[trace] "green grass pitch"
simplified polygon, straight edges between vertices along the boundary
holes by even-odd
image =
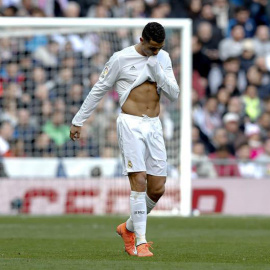
[[[235,217],[205,216],[190,218],[164,217],[148,217],[147,239],[154,242],[154,257],[142,258],[128,256],[124,251],[122,240],[115,232],[116,226],[124,221],[126,217],[79,216],[34,217],[26,216],[18,216],[10,217],[0,216],[0,270],[19,270],[24,269],[28,270],[49,269],[63,270],[100,269],[136,269],[167,270],[171,269],[214,270],[226,269],[257,270],[270,269],[270,217]]]

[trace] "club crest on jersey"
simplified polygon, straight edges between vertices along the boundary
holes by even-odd
[[[128,168],[132,168],[133,166],[132,162],[129,160],[128,163]]]
[[[106,75],[107,75],[109,70],[108,66],[106,66],[103,70],[100,76],[101,79],[104,79]]]

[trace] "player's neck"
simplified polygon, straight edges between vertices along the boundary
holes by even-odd
[[[139,43],[134,46],[134,47],[137,52],[141,55],[144,56],[146,56],[143,52],[142,50],[141,43]]]

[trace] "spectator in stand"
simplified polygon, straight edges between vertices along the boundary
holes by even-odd
[[[238,96],[234,96],[229,99],[229,100],[227,108],[227,112],[235,113],[239,115],[240,119],[240,125],[242,125],[242,122],[241,122],[244,118],[245,114],[244,107],[241,98]]]
[[[30,11],[31,16],[34,17],[38,17],[43,18],[41,17],[46,17],[46,15],[44,11],[40,8],[35,6],[36,7],[33,7]]]
[[[212,138],[213,137],[214,131],[216,128],[221,126],[221,118],[219,114],[217,112],[217,101],[216,97],[210,97],[210,98],[206,100],[204,106],[201,108],[197,108],[193,113],[193,118],[194,122],[200,129],[208,138]]]
[[[209,86],[207,90],[208,95],[215,95],[222,84],[224,79],[225,74],[230,73],[238,74],[237,75],[237,87],[241,93],[245,89],[246,85],[246,76],[244,71],[240,69],[240,60],[241,59],[232,57],[233,58],[228,58],[224,61],[223,61],[221,65],[214,65],[211,69],[208,76]]]
[[[48,108],[49,107],[45,104],[49,103],[49,91],[47,86],[45,85],[38,85],[34,92],[34,97],[31,103],[31,107],[29,108],[33,117],[35,120],[39,125],[43,125],[45,120],[45,123],[47,119],[42,117],[44,109],[43,106],[44,106]],[[46,115],[48,115],[47,112]]]
[[[42,130],[45,133],[51,138],[56,145],[56,146],[60,147],[66,142],[69,140],[69,126],[64,123],[64,119],[65,117],[63,112],[59,111],[54,111],[53,115],[52,116],[52,120],[49,120],[43,125]]]
[[[212,24],[213,27],[217,27],[216,19],[215,15],[213,11],[212,1],[208,1],[203,1],[202,3],[202,7],[200,15],[200,20],[202,21],[206,21]]]
[[[31,145],[25,145],[25,144],[24,140],[20,139],[12,139],[10,143],[10,152],[9,157],[25,157],[27,156],[26,152],[28,152],[29,155],[29,151],[25,151],[31,148]]]
[[[85,99],[89,92],[97,81],[98,81],[100,74],[99,72],[94,72],[94,71],[90,73],[89,74],[83,81],[84,88],[83,91],[83,98]]]
[[[13,42],[14,42],[11,38],[5,37],[4,37],[0,39],[0,56],[1,62],[6,63],[11,60],[13,56],[13,52],[12,50],[13,46]],[[1,74],[3,70],[3,65],[0,70],[1,70]]]
[[[216,171],[213,165],[206,154],[205,149],[203,143],[198,142],[193,145],[192,150],[192,165],[193,177],[196,178],[215,178],[217,175]]]
[[[68,95],[66,101],[65,100],[66,106],[66,111],[67,122],[71,122],[71,121],[73,117],[79,109],[83,101],[83,89],[82,85],[78,84],[73,84],[68,92]]]
[[[251,3],[249,7],[250,11],[250,17],[255,20],[256,25],[260,25],[264,24],[269,25],[270,21],[269,22],[269,18],[266,13],[267,11],[267,3],[269,3],[269,1],[267,0],[251,0]]]
[[[263,100],[264,99],[269,97],[270,95],[270,83],[268,80],[268,72],[264,66],[265,64],[263,61],[261,64],[260,60],[264,60],[262,58],[258,58],[256,61],[256,65],[251,66],[248,70],[247,73],[247,84],[253,85],[257,86],[258,94],[259,98]]]
[[[257,156],[254,161],[256,162],[259,168],[258,173],[260,177],[270,178],[270,138],[268,138],[264,143],[264,152]]]
[[[197,143],[201,142],[200,133],[200,132],[199,128],[194,125],[192,125],[192,130],[191,134],[192,138],[192,144],[193,146],[196,142]]]
[[[265,25],[259,25],[257,28],[256,33],[254,37],[254,43],[255,51],[257,56],[266,56],[270,51],[270,42],[269,27]]]
[[[19,8],[19,10],[17,14],[18,16],[33,17],[37,17],[41,18],[46,16],[45,12],[40,8],[30,3],[34,1],[25,0],[24,2],[23,0],[23,6]],[[32,35],[27,38],[26,37],[25,43],[24,45],[27,51],[31,52],[35,52],[38,47],[42,46],[46,46],[48,43],[48,39],[46,35],[40,34],[38,35]]]
[[[102,100],[101,100],[96,109],[96,113],[90,116],[91,117],[87,120],[88,128],[88,134],[92,139],[92,143],[98,151],[95,156],[97,156],[101,155],[101,150],[105,147],[105,143],[106,143],[104,139],[106,134],[106,131],[109,125],[110,117],[110,115],[113,116],[113,111],[106,111],[105,105],[108,101],[110,96],[106,95],[105,96]]]
[[[227,107],[230,96],[230,94],[227,89],[223,86],[221,86],[218,91],[217,96],[218,106],[217,110],[220,115],[223,116],[227,110]]]
[[[185,1],[171,0],[170,0],[171,10],[170,18],[186,18],[190,16],[188,16],[189,4],[192,1],[183,0]],[[153,2],[155,2],[154,0]]]
[[[156,6],[151,9],[150,17],[153,18],[167,18],[169,15],[171,11],[171,7],[169,3],[165,1],[159,1],[159,2]]]
[[[240,68],[246,73],[250,66],[254,65],[256,56],[255,53],[255,48],[254,43],[252,39],[245,39],[243,40],[242,49],[243,49],[242,53],[240,57]]]
[[[67,68],[72,70],[73,77],[76,78],[76,81],[82,81],[83,77],[83,75],[80,64],[81,57],[81,53],[75,53],[69,52],[67,53],[63,53],[65,54],[61,55],[61,62],[60,66],[64,68]]]
[[[2,112],[0,116],[0,122],[3,121],[8,121],[14,128],[18,121],[17,112],[17,104],[16,100],[10,100],[6,99],[5,101],[4,99],[3,105]]]
[[[230,72],[228,74],[227,72],[224,76],[223,82],[221,86],[225,88],[228,93],[230,97],[239,96],[241,94],[237,86],[237,74]]]
[[[238,114],[234,113],[228,113],[224,115],[223,119],[224,127],[227,133],[228,139],[228,144],[232,146],[235,152],[236,149],[242,144],[247,142],[247,139],[245,135],[241,129],[240,128],[240,119]]]
[[[202,44],[202,53],[206,55],[211,61],[212,62],[216,62],[219,60],[218,45],[221,39],[222,39],[222,34],[221,36],[220,32],[215,33],[212,24],[207,21],[203,21],[199,23],[197,27],[197,31],[196,35],[197,35]]]
[[[189,0],[191,1],[187,1],[187,17],[191,19],[193,23],[192,25],[193,29],[193,33],[197,32],[196,31],[196,28],[197,24],[200,20],[200,16],[202,7],[202,0]]]
[[[270,53],[265,56],[257,57],[255,62],[256,68],[257,66],[259,70],[262,74],[261,83],[263,87],[269,88],[270,84]]]
[[[231,36],[223,39],[219,44],[219,55],[221,60],[223,61],[231,57],[238,57],[241,55],[242,51],[242,43],[245,37],[244,29],[242,25],[237,24],[232,27],[231,32]]]
[[[200,83],[204,89],[208,85],[207,80],[208,75],[211,67],[211,62],[209,58],[202,52],[202,43],[197,36],[193,36],[192,39],[192,46],[193,60],[192,65],[193,69],[193,73],[197,71],[200,76],[199,81],[200,79]]]
[[[28,79],[25,84],[26,86],[26,93],[32,101],[34,101],[35,95],[35,91],[40,87],[38,86],[42,86],[46,87],[46,85],[49,86],[49,84],[46,75],[47,75],[45,69],[41,68],[43,67],[36,67],[35,66],[31,72],[31,78],[29,75],[29,79]]]
[[[241,25],[243,27],[244,31],[244,35],[246,38],[250,38],[253,37],[257,26],[255,21],[253,20],[255,19],[250,18],[250,13],[249,9],[243,6],[239,6],[241,7],[236,7],[234,13],[234,17],[229,20],[228,30],[227,33],[227,37],[229,37],[232,35],[232,31],[233,27],[237,25]]]
[[[20,99],[22,98],[22,88],[16,83],[10,83],[4,85],[2,96],[0,96],[0,112],[2,108],[10,102],[16,102],[16,103],[21,105]]]
[[[68,1],[65,6],[63,11],[64,15],[64,17],[70,18],[74,18],[79,17],[80,13],[80,5],[75,1]]]
[[[17,16],[18,9],[15,5],[12,5],[8,6],[4,8],[1,9],[2,12],[1,13],[3,16],[8,17],[13,17]]]
[[[263,142],[264,141],[268,138],[270,138],[270,113],[264,112],[259,116],[259,117],[257,122],[260,128],[260,131]]]
[[[6,121],[0,123],[0,157],[2,157],[9,156],[10,152],[10,141],[11,141],[14,130],[12,125],[10,122]]]
[[[213,138],[212,139],[210,142],[209,146],[208,153],[212,153],[218,151],[216,150],[222,146],[226,146],[231,154],[235,154],[235,150],[232,144],[229,142],[227,130],[222,127],[219,128],[215,129]]]
[[[18,110],[18,122],[14,130],[13,138],[17,139],[21,139],[26,147],[32,143],[36,135],[36,129],[35,125],[30,121],[32,120],[30,117],[30,112],[29,110],[25,108],[22,108]]]
[[[18,65],[16,60],[14,59],[9,61],[8,61],[2,70],[0,75],[0,79],[3,84],[14,83],[18,83],[21,87],[25,79],[24,75],[23,75],[19,69],[19,65]]]
[[[69,89],[71,88],[74,83],[73,73],[72,69],[63,67],[64,68],[61,68],[59,72],[55,78],[52,83],[52,88],[50,91],[50,95],[49,93],[50,100],[54,101],[57,98],[63,98],[65,101],[67,97]]]
[[[120,9],[118,5],[118,1],[116,0],[100,0],[97,5],[91,5],[88,11],[86,16],[89,17],[121,17],[121,13]],[[134,2],[133,9],[141,5],[141,3],[142,1],[133,1],[131,2]],[[136,3],[136,2],[137,2],[137,6]],[[127,2],[126,5],[128,4]]]
[[[31,10],[35,7],[32,0],[22,0],[16,3],[17,6],[18,4],[19,11],[18,9],[18,13],[17,15],[21,17],[30,17],[31,15]]]
[[[19,64],[19,68],[24,75],[25,76],[25,80],[23,85],[23,89],[27,92],[29,84],[29,80],[30,82],[32,78],[32,71],[36,65],[37,64],[32,58],[32,54],[28,51],[22,51],[21,53],[20,51]]]
[[[50,138],[46,133],[40,132],[35,138],[33,145],[31,156],[36,157],[55,157],[56,146]]]
[[[258,96],[257,87],[253,85],[249,85],[247,88],[245,93],[242,98],[244,105],[245,110],[245,114],[249,117],[252,122],[256,121],[260,114],[261,114],[261,110],[262,106],[261,101]]]
[[[270,114],[270,95],[269,97],[262,100],[263,108],[262,110],[264,110],[262,111]]]
[[[44,46],[39,46],[35,51],[33,54],[33,58],[40,63],[41,63],[44,68],[49,69],[55,69],[58,65],[58,61],[59,45],[57,42],[51,39],[50,39],[48,44],[47,44]]]
[[[119,151],[117,135],[117,130],[115,125],[111,123],[114,123],[114,121],[112,120],[116,119],[116,116],[112,116],[111,115],[109,124],[105,131],[105,147],[111,147],[113,150],[113,156],[117,156],[120,154]]]
[[[106,59],[105,55],[103,55],[99,53],[95,55],[90,59],[89,66],[89,70],[91,73],[94,69],[94,71],[98,71],[99,75],[101,73],[104,67],[105,62],[106,64]]]
[[[245,126],[245,135],[246,135],[248,139],[248,143],[250,147],[250,158],[253,159],[254,159],[260,155],[264,151],[263,144],[261,137],[259,126],[256,124],[251,123],[247,123]]]
[[[229,18],[229,14],[230,6],[228,0],[214,0],[213,5],[213,13],[214,13],[216,17],[217,27],[222,30],[223,35],[225,35],[227,30]]]
[[[83,39],[79,34],[69,34],[65,36],[61,35],[56,35],[54,36],[54,40],[60,43],[65,44],[66,42],[70,42],[73,50],[74,52],[78,53],[82,52],[84,48],[84,44]],[[63,10],[63,14],[65,18],[78,18],[80,15],[80,5],[75,1],[70,1],[66,3]]]
[[[235,177],[239,177],[240,175],[238,167],[236,163],[236,159],[235,158],[230,152],[227,146],[223,146],[219,147],[214,153],[209,154],[210,161],[211,160],[214,164],[214,166],[219,177],[231,177],[231,176]]]
[[[236,154],[238,166],[238,169],[241,177],[246,178],[258,178],[260,177],[259,168],[258,164],[255,162],[250,160],[250,146],[246,143],[242,143],[244,144],[239,145],[238,149],[236,150]]]

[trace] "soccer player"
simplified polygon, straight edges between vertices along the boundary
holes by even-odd
[[[159,23],[151,22],[144,27],[139,43],[114,53],[105,66],[98,80],[86,98],[80,109],[73,119],[70,131],[70,136],[73,141],[80,138],[81,127],[83,123],[90,115],[106,92],[114,86],[119,95],[119,101],[122,110],[117,119],[118,140],[123,160],[123,174],[128,175],[131,189],[130,200],[130,216],[128,220],[117,227],[117,232],[123,239],[126,252],[130,255],[136,255],[140,257],[153,256],[149,248],[151,244],[146,241],[146,227],[147,215],[154,207],[164,192],[167,172],[167,158],[161,123],[158,116],[160,111],[160,97],[162,93],[172,101],[177,99],[180,91],[173,72],[169,54],[162,49],[165,43],[165,30]]]

